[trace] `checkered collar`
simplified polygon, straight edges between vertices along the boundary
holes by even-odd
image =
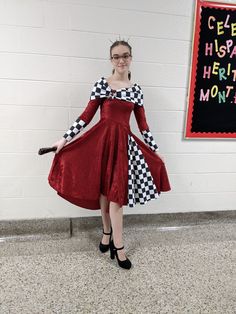
[[[115,90],[112,89],[104,77],[100,77],[102,78],[100,79],[95,83],[91,93],[90,100],[92,100],[98,98],[104,98],[119,99],[132,102],[135,104],[142,106],[143,104],[143,94],[140,86],[135,83],[131,87],[127,88],[123,88]]]

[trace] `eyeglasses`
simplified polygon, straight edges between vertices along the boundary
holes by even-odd
[[[128,60],[131,56],[131,55],[127,53],[128,54],[121,55],[123,56],[115,55],[110,58],[116,63],[118,63],[120,59],[123,59],[126,63]]]

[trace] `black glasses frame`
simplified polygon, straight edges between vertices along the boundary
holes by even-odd
[[[111,56],[111,60],[116,61],[114,62],[119,62],[119,61],[121,57],[124,61],[128,61],[129,58],[133,56],[130,54],[124,54],[121,56],[122,55],[117,55]]]

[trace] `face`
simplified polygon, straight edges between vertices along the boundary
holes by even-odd
[[[112,59],[111,60],[112,65],[116,72],[122,74],[126,72],[128,72],[131,62],[132,58],[130,55],[130,51],[128,47],[123,45],[118,45],[112,49],[111,54]]]

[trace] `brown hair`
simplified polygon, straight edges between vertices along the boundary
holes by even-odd
[[[132,56],[132,48],[127,41],[123,40],[116,40],[110,47],[110,59],[112,56],[112,49],[117,46],[122,45],[128,47],[130,51],[130,55]],[[129,81],[131,78],[131,72],[129,71],[128,76]],[[115,70],[113,68],[112,73],[113,75]]]

